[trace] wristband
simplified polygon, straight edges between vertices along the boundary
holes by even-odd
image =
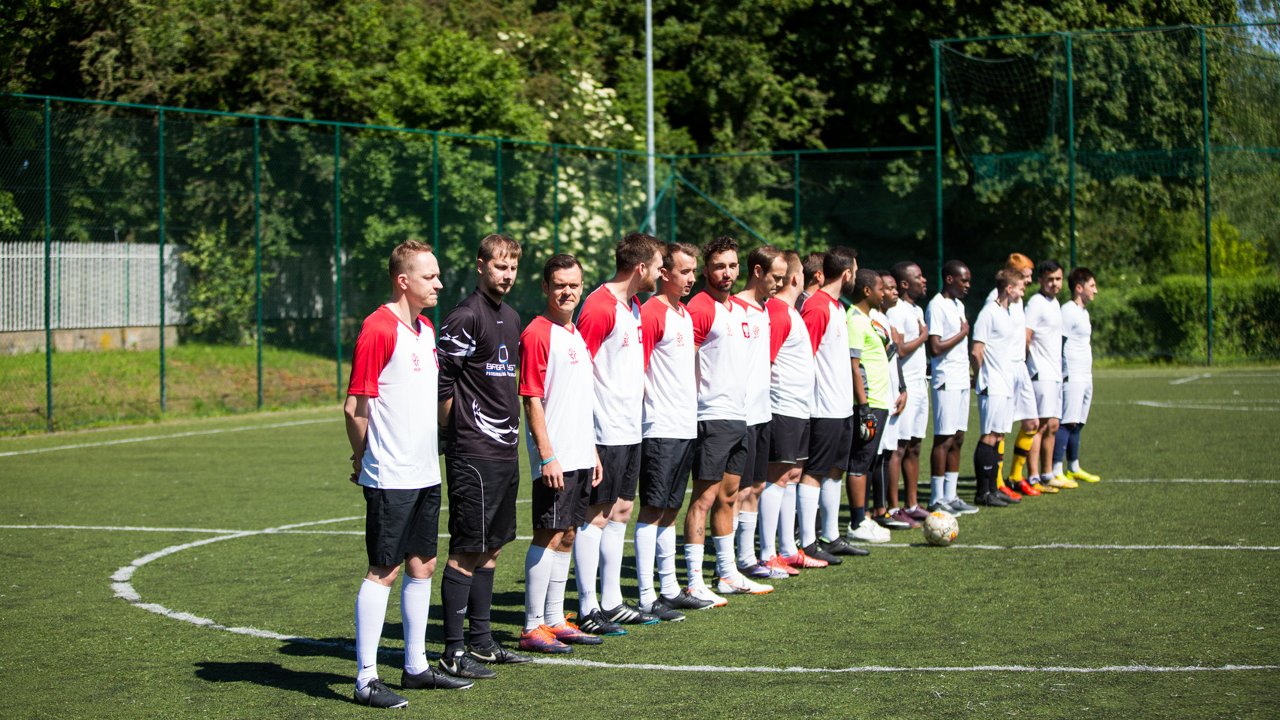
[[[556,459],[556,455],[554,454],[546,459],[541,461],[540,464],[541,467],[544,467]]]

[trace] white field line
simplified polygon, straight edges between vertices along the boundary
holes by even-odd
[[[1280,412],[1280,406],[1269,407],[1265,406],[1237,405],[1229,405],[1197,402],[1136,400],[1128,403],[1134,405],[1154,408],[1177,409],[1190,409],[1220,411],[1269,412]]]
[[[1180,385],[1189,383],[1201,379],[1213,377],[1209,374],[1205,373],[1185,377],[1170,381],[1169,385]]]
[[[1130,479],[1106,479],[1103,483],[1136,484],[1160,484],[1164,483],[1183,484],[1260,484],[1264,485],[1275,484],[1280,484],[1280,480],[1268,479],[1226,479],[1192,478],[1163,479],[1159,478],[1132,478]]]
[[[157,435],[93,442],[53,446],[23,450],[0,452],[0,457],[9,457],[79,449],[93,448],[110,446],[200,436],[222,434],[254,430],[271,429],[334,422],[332,418],[301,420],[250,426],[242,426],[183,432],[163,435]]]

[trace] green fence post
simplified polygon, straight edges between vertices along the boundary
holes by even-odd
[[[166,365],[166,337],[165,249],[166,239],[165,217],[166,213],[165,174],[165,111],[162,107],[158,113],[158,225],[159,273],[159,394],[160,410],[162,414],[167,410]]]
[[[341,126],[334,126],[334,133],[334,289],[334,300],[335,318],[334,325],[336,356],[336,373],[335,394],[340,400],[342,396],[342,354],[341,321],[342,310],[341,289],[342,260],[341,253]]]
[[[1200,27],[1198,31],[1201,57],[1203,150],[1204,199],[1204,233],[1206,280],[1206,364],[1212,366],[1213,352],[1213,293],[1212,240],[1211,223],[1212,217],[1210,119],[1208,100],[1209,88],[1206,38],[1204,28]]]
[[[677,222],[676,183],[673,183],[671,188],[670,203],[670,242],[677,242],[678,231]],[[673,157],[670,161],[672,177],[676,177],[676,161]],[[656,223],[652,229],[656,234]],[[656,207],[654,217],[656,221]]]
[[[260,121],[255,117],[253,127],[253,164],[254,210],[255,263],[256,342],[257,407],[260,411],[264,405],[263,384],[263,316],[261,221],[260,150]]]
[[[558,199],[559,149],[557,145],[552,145],[553,157],[553,173],[552,184],[553,206],[553,253],[559,254],[559,238],[560,216]]]
[[[439,132],[432,132],[432,183],[431,187],[432,197],[432,246],[438,256],[443,254],[440,245],[439,194]],[[433,309],[433,325],[440,326],[440,310],[438,302]]]
[[[52,433],[54,425],[53,421],[54,409],[53,401],[52,326],[52,222],[51,195],[51,145],[52,141],[51,122],[52,118],[50,99],[44,99],[44,228],[45,232],[44,253],[44,307],[46,394],[46,431]]]
[[[1072,34],[1064,32],[1065,43],[1067,89],[1068,139],[1068,178],[1069,200],[1069,256],[1071,269],[1077,266],[1076,199],[1076,157],[1074,131],[1074,78]]]
[[[942,286],[942,267],[944,262],[943,223],[943,175],[941,93],[940,43],[931,41],[934,70],[934,127],[935,179],[936,248],[937,264],[936,287],[940,290]]]
[[[621,151],[615,151],[615,197],[616,201],[615,216],[615,233],[618,238],[621,238],[623,233],[623,225],[622,218],[623,214],[622,207],[623,179],[622,156]]]
[[[793,156],[793,223],[794,249],[798,254],[800,251],[801,229],[801,203],[800,180],[800,155],[797,151]]]
[[[497,231],[500,235],[503,231],[503,169],[502,154],[503,142],[500,138],[495,141],[495,169],[496,181],[495,185],[496,191],[495,198]]]

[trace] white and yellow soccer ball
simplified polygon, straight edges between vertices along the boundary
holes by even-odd
[[[923,522],[923,531],[926,542],[930,545],[939,546],[950,546],[958,536],[958,522],[956,518],[944,512],[936,511],[931,513]]]

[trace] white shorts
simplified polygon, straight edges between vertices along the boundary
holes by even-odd
[[[1061,381],[1032,381],[1039,418],[1060,418],[1062,414],[1062,408],[1063,398]]]
[[[978,401],[981,430],[983,435],[994,433],[1003,435],[1009,433],[1014,422],[1014,398],[1010,396],[984,394],[978,395]]]
[[[877,454],[886,452],[896,450],[901,428],[901,422],[902,414],[895,415],[890,414],[880,435],[880,443],[877,450]]]
[[[921,381],[908,387],[907,403],[899,421],[899,440],[918,439],[924,438],[926,433],[929,419],[929,390],[927,381]]]
[[[1013,415],[1012,419],[1016,422],[1029,419],[1036,419],[1040,417],[1028,367],[1025,362],[1014,363],[1013,404]]]
[[[1064,382],[1062,394],[1063,400],[1063,412],[1061,418],[1062,424],[1082,424],[1087,422],[1092,398],[1093,387],[1092,378],[1084,380]]]
[[[948,436],[967,431],[969,422],[970,389],[966,387],[962,389],[933,389],[933,408],[934,430],[935,436]]]

